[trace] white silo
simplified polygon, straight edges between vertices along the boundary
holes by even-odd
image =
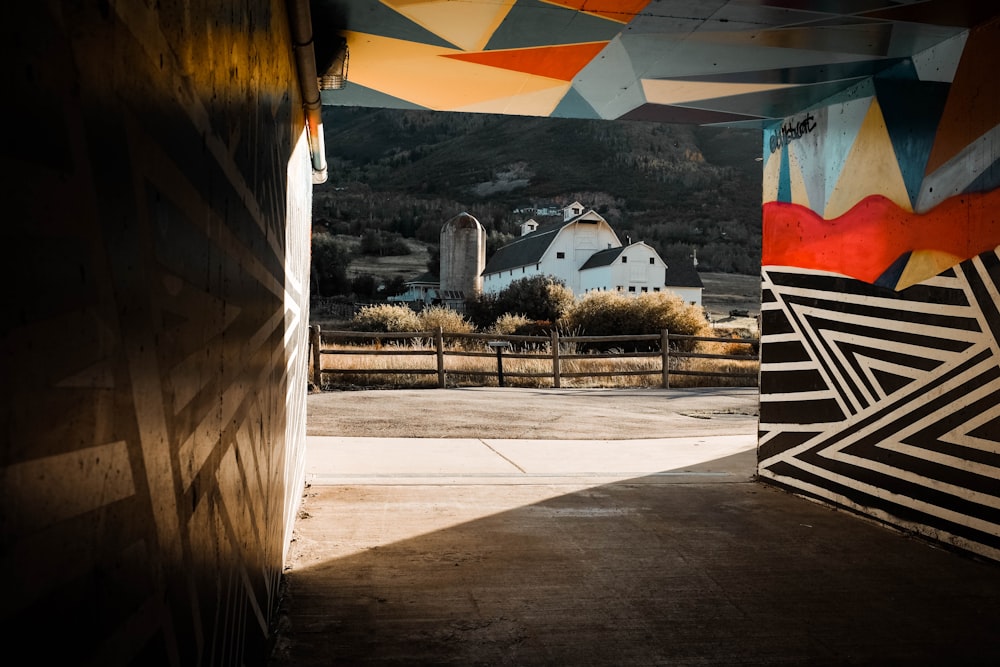
[[[485,229],[475,217],[463,211],[443,224],[440,236],[440,287],[442,295],[446,300],[470,298],[482,292],[482,273],[485,267],[486,255],[486,238]]]

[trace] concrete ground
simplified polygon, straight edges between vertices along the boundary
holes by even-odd
[[[414,390],[418,393],[356,392],[310,396],[308,485],[289,557],[281,624],[271,665],[338,665],[1000,665],[1000,565],[947,550],[754,481],[756,393],[751,390],[493,390]],[[371,437],[362,429],[318,436],[317,413],[364,410],[386,437]],[[400,437],[410,433],[455,433],[451,436]],[[511,433],[539,434],[536,439],[508,437]]]

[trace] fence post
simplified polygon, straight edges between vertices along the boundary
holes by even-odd
[[[553,388],[560,388],[561,384],[560,369],[559,337],[558,330],[553,329],[551,333],[551,349],[553,369]]]
[[[444,357],[443,328],[438,326],[435,337],[437,363],[438,381],[438,388],[446,388],[446,379]]]
[[[662,369],[662,386],[665,390],[670,388],[669,379],[669,333],[667,329],[663,329],[661,332],[661,347]]]
[[[309,334],[309,339],[312,356],[312,382],[317,389],[322,389],[321,354],[321,346],[322,342],[320,326],[317,324],[310,327]]]

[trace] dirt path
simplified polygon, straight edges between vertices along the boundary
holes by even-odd
[[[492,388],[370,390],[322,392],[308,396],[307,434],[351,437],[431,437],[454,438],[477,437],[526,439],[628,439],[753,432],[757,429],[758,390],[753,388],[643,389],[543,389]]]

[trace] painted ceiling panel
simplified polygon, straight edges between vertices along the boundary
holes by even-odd
[[[495,32],[486,49],[507,49],[564,44],[605,41],[610,41],[622,31],[621,23],[582,13],[536,0],[518,0],[509,13],[503,23]]]
[[[446,56],[455,59],[513,71],[517,71],[561,80],[569,81],[598,54],[603,50],[607,42],[553,46],[506,50],[497,50],[481,52],[450,54]]]
[[[488,3],[467,2],[458,3],[447,0],[382,0],[383,3],[408,19],[450,43],[463,49],[474,50],[483,48],[503,21],[516,0],[498,0]]]
[[[323,93],[324,105],[383,106],[590,118],[639,118],[678,122],[767,126],[810,107],[836,99],[850,99],[867,89],[857,83],[911,60],[921,79],[951,83],[967,25],[999,11],[974,0],[932,0],[908,2],[877,0],[463,0],[315,0],[345,18],[335,31],[347,37],[350,55],[346,87]],[[935,147],[930,163],[942,164],[950,158],[944,145]]]
[[[551,4],[573,9],[622,23],[628,23],[642,10],[649,4],[650,0],[545,0]]]

